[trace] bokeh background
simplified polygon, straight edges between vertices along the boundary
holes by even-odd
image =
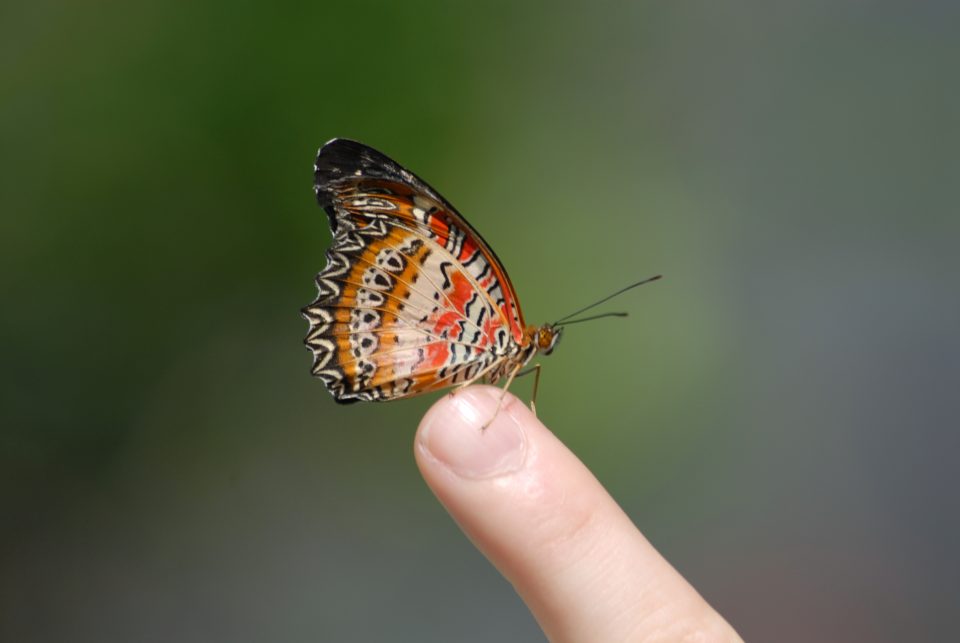
[[[661,272],[667,277],[610,305],[632,316],[572,328],[545,364],[538,407],[545,422],[580,455],[654,543],[750,641],[942,641],[956,634],[960,345],[958,8],[950,2],[808,2],[294,3],[39,0],[0,7],[0,432],[0,639],[7,641],[530,641],[543,637],[512,589],[465,540],[420,480],[412,459],[412,433],[433,398],[340,408],[311,376],[299,308],[311,301],[330,232],[312,193],[312,159],[320,143],[344,135],[378,147],[431,182],[479,228],[509,268],[529,322],[548,321],[638,278]]]

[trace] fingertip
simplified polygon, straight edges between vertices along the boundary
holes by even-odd
[[[642,631],[652,635],[666,622],[692,623],[699,627],[712,622],[712,611],[689,584],[658,554],[584,465],[551,433],[521,401],[501,391],[489,386],[474,386],[443,397],[428,411],[419,427],[415,443],[417,462],[427,483],[466,534],[516,588],[550,637],[565,640],[625,640]]]
[[[508,408],[518,402],[510,395],[501,402],[502,390],[488,386],[475,386],[446,395],[431,407],[420,424],[415,441],[417,458],[421,468],[442,467],[459,478],[476,479],[493,477],[515,471],[523,465],[526,449],[526,440],[523,428]]]

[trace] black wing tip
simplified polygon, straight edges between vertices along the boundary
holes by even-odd
[[[322,197],[328,183],[353,173],[360,168],[360,159],[365,146],[349,139],[334,138],[323,145],[318,151],[314,167],[315,183],[318,199]]]
[[[321,160],[329,161],[334,160],[347,161],[358,158],[364,151],[373,149],[364,144],[352,139],[338,137],[329,140],[320,147],[317,154],[318,165]]]
[[[318,151],[314,167],[314,187],[318,204],[326,209],[334,202],[334,186],[340,181],[361,176],[396,179],[402,177],[402,168],[394,161],[384,154],[369,146],[349,138],[334,138],[323,145]],[[328,215],[334,220],[333,212],[328,209]]]
[[[335,180],[344,176],[356,175],[357,170],[364,174],[370,172],[376,175],[388,174],[393,176],[399,169],[399,165],[383,153],[369,146],[354,140],[345,138],[334,138],[327,142],[318,150],[315,166],[315,175],[317,187],[321,186],[327,181]]]

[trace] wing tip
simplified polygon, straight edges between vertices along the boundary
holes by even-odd
[[[327,211],[334,233],[336,229],[335,213],[333,209],[335,198],[334,184],[348,177],[362,175],[376,165],[385,165],[384,161],[390,164],[390,160],[375,150],[357,141],[346,138],[332,138],[319,148],[314,165],[314,190],[318,204]]]
[[[397,176],[401,169],[397,163],[381,152],[369,146],[352,139],[336,137],[326,142],[318,151],[314,167],[317,188],[321,190],[326,183],[348,176],[361,176],[368,173],[374,176]]]

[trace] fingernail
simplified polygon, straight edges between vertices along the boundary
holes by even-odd
[[[424,420],[419,433],[421,448],[459,477],[477,479],[494,477],[518,470],[524,462],[526,447],[524,432],[511,413],[502,407],[494,416],[501,393],[496,389],[484,388],[470,388],[454,394],[433,407]],[[489,421],[487,428],[481,428]]]

